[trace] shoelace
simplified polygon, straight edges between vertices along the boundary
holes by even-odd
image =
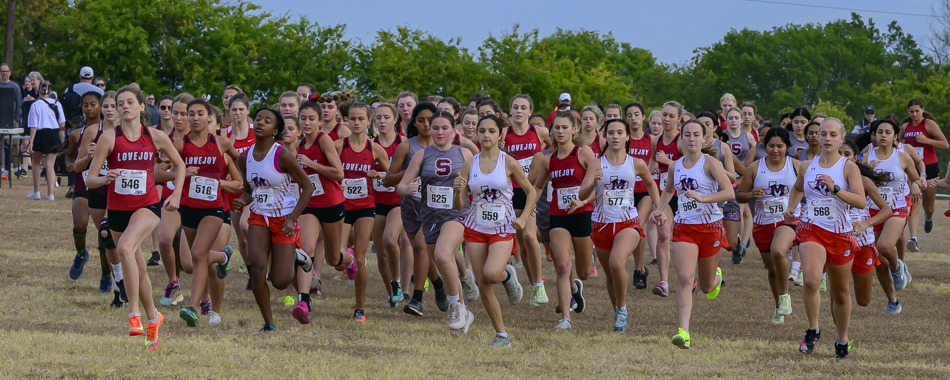
[[[158,324],[156,323],[154,324],[148,324],[147,327],[147,340],[150,341],[154,341],[157,335],[157,330]]]
[[[170,283],[166,285],[164,293],[164,298],[171,298],[171,297],[174,293],[174,285],[171,283]]]
[[[140,317],[134,317],[134,316],[129,318],[130,326],[130,328],[135,329],[141,329],[142,327],[141,321]]]
[[[454,321],[459,319],[460,315],[460,308],[458,307],[450,307],[448,316],[449,320],[453,320]]]

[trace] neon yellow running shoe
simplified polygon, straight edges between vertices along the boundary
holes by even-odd
[[[424,291],[428,291],[430,286],[430,282],[427,278],[424,287]]]
[[[707,293],[707,298],[711,300],[715,299],[718,295],[720,291],[722,285],[723,279],[721,268],[717,268],[717,269],[716,273],[718,278],[720,279],[715,289],[713,289],[708,295]]]
[[[689,333],[681,328],[679,328],[677,333],[672,339],[672,343],[682,349],[690,349],[690,337]]]
[[[295,298],[291,296],[284,296],[283,299],[284,306],[295,306],[296,302],[297,303]]]
[[[772,321],[772,324],[776,325],[785,323],[784,322],[784,315],[781,313],[779,308],[776,308],[775,311]]]

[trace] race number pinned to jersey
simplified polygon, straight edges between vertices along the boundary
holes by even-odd
[[[288,183],[288,190],[294,198],[294,199],[299,201],[300,193],[300,189],[298,184],[294,183],[290,183],[289,185]]]
[[[358,199],[362,199],[368,197],[367,177],[361,177],[363,178],[343,179],[342,184],[344,188],[344,198],[349,200]]]
[[[550,202],[552,202],[554,193],[553,188],[551,181],[548,181],[546,188],[546,200],[550,205]]]
[[[528,176],[533,159],[533,157],[529,157],[523,159],[517,160],[519,164],[522,168],[524,172],[525,176]]]
[[[315,173],[316,174],[307,175],[314,189],[311,196],[313,197],[325,194],[319,175]]]
[[[571,201],[579,199],[579,186],[572,187],[564,188],[557,189],[558,208],[562,210],[566,210],[569,208]]]
[[[206,201],[214,201],[218,199],[219,180],[200,176],[192,176],[191,179],[189,192],[188,194],[189,198]]]
[[[437,186],[428,185],[427,188],[427,206],[438,209],[451,209],[453,201],[454,191],[453,187]]]
[[[374,179],[373,181],[374,187],[374,191],[382,193],[388,193],[395,192],[395,187],[385,187],[383,183],[384,183],[384,179]],[[387,173],[385,172],[379,172],[384,178]]]
[[[789,196],[781,196],[783,197],[778,197],[767,199],[763,202],[763,209],[765,213],[771,216],[777,216],[782,215],[785,213],[789,200]]]
[[[678,197],[678,212],[682,214],[683,218],[690,219],[701,216],[703,212],[703,208],[700,208],[700,203],[694,198],[689,198],[685,197]]]
[[[147,171],[143,170],[119,170],[119,175],[115,180],[115,193],[123,195],[143,195],[146,193]]]
[[[478,205],[477,215],[476,216],[478,225],[492,227],[500,227],[506,224],[505,216],[505,205],[489,203],[483,203]]]
[[[914,149],[918,156],[923,160],[924,152],[924,148],[922,147],[914,147]]]
[[[832,223],[837,223],[837,214],[835,208],[835,200],[831,198],[819,198],[809,200],[807,210],[811,219],[817,222]]]
[[[666,188],[669,175],[669,172],[665,173],[661,173],[659,174],[660,184],[659,190],[662,191]]]
[[[273,190],[270,188],[262,188],[255,188],[252,194],[253,202],[257,204],[261,208],[267,210],[275,209],[277,206],[277,202],[275,198]]]
[[[896,192],[893,187],[881,187],[878,189],[880,194],[889,207],[894,208],[896,204],[896,200],[894,198]]]
[[[631,200],[633,193],[633,189],[621,189],[617,190],[606,190],[603,194],[603,201],[606,208],[613,211],[626,211],[630,209],[631,205]]]

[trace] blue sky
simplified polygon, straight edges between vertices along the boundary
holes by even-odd
[[[823,23],[841,18],[850,19],[850,11],[777,4],[746,0],[601,1],[591,0],[580,2],[540,1],[500,1],[496,0],[423,2],[387,0],[342,1],[250,0],[275,14],[303,15],[322,25],[347,24],[347,37],[371,43],[377,30],[405,26],[426,31],[442,39],[461,37],[462,45],[473,51],[491,34],[499,36],[519,23],[522,31],[538,29],[543,37],[559,28],[574,30],[585,29],[603,33],[612,32],[616,39],[651,51],[661,62],[681,64],[688,61],[696,48],[708,46],[722,38],[731,28],[763,30],[786,24]],[[780,2],[904,13],[930,14],[933,0],[886,1],[882,0],[838,0],[834,1],[806,0],[775,0]],[[895,20],[924,47],[929,36],[930,18],[904,15],[864,12],[857,12],[867,19],[872,17],[880,29],[885,30],[888,23]]]

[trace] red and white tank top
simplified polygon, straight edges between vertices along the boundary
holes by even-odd
[[[218,146],[214,135],[208,133],[208,140],[200,147],[193,143],[187,134],[183,137],[182,158],[186,167],[198,167],[198,174],[186,178],[183,184],[181,204],[192,208],[208,209],[223,208],[224,199],[220,185],[220,180],[226,178],[229,174],[226,162]]]
[[[247,150],[255,144],[256,138],[253,133],[253,124],[249,123],[247,136],[243,139],[235,139],[232,144],[236,151],[240,154],[249,151]],[[232,204],[234,200],[242,196],[242,193],[236,193],[224,192],[225,203],[229,206]],[[230,124],[226,128],[226,137],[230,139],[234,130]],[[242,209],[235,209],[235,213],[240,213]]]
[[[505,163],[507,153],[499,152],[496,164],[490,173],[484,174],[480,167],[480,153],[473,157],[468,180],[469,191],[471,198],[471,205],[468,211],[464,216],[463,223],[467,228],[486,234],[501,234],[514,233],[515,229],[511,225],[511,221],[517,217],[512,205],[513,191],[512,183],[508,179]]]
[[[868,162],[880,161],[874,168],[875,172],[886,174],[887,181],[883,185],[878,187],[878,191],[892,209],[899,209],[907,207],[907,198],[909,194],[908,177],[900,163],[899,151],[895,148],[889,157],[885,159],[878,157],[875,149],[871,149],[868,153]],[[867,206],[879,211],[879,207],[874,202],[869,202]]]
[[[551,186],[554,194],[550,212],[551,215],[568,215],[568,209],[571,201],[578,199],[580,186],[587,171],[579,162],[579,147],[575,146],[565,158],[558,158],[558,153],[556,150],[552,152],[549,164]],[[574,214],[581,213],[593,210],[593,204],[590,203],[574,211]]]
[[[385,187],[383,184],[383,180],[373,179],[372,191],[374,196],[375,203],[385,205],[400,205],[400,198],[394,187]],[[389,146],[383,146],[380,142],[378,135],[373,141],[383,147],[387,154],[390,164],[398,145],[405,140],[402,135],[396,134],[395,138]],[[383,171],[381,174],[386,175]]]
[[[596,194],[592,216],[592,220],[599,223],[615,223],[629,221],[638,218],[638,211],[635,203],[634,188],[637,177],[633,158],[625,155],[623,164],[613,166],[606,157],[600,157],[599,163],[603,172],[603,176],[595,188]]]
[[[370,191],[370,180],[366,175],[368,170],[373,169],[374,159],[372,148],[372,142],[367,140],[362,149],[358,152],[352,147],[349,138],[343,139],[343,147],[340,153],[340,158],[343,166],[344,178],[342,182],[345,210],[350,211],[375,207],[375,203],[373,195]]]
[[[504,137],[505,149],[507,153],[518,161],[525,175],[528,175],[534,155],[542,149],[541,141],[534,126],[529,124],[527,132],[522,135],[518,135],[515,131],[513,127],[509,127],[506,132]],[[513,183],[513,188],[520,188],[519,183]]]
[[[635,139],[631,138],[628,150],[628,155],[638,158],[649,164],[652,154],[652,141],[650,135],[647,133],[643,133],[643,136],[639,139]],[[646,187],[641,178],[638,177],[634,188],[634,192],[639,193],[647,192]],[[661,187],[659,191],[663,191]],[[658,180],[658,177],[653,179]]]
[[[676,161],[680,159],[682,155],[678,148],[678,141],[679,135],[678,133],[669,144],[664,144],[663,133],[657,138],[656,148],[656,152],[665,154],[670,160]],[[665,189],[668,176],[664,174],[669,170],[668,165],[661,164],[657,162],[659,177],[656,181],[661,192]]]
[[[674,217],[674,222],[684,224],[708,224],[721,220],[723,216],[722,212],[716,203],[700,203],[694,198],[685,198],[685,193],[689,190],[694,190],[703,196],[711,195],[719,192],[719,184],[704,168],[705,160],[710,157],[704,153],[691,168],[686,168],[682,157],[676,161],[672,178],[677,197],[678,209]]]
[[[856,242],[855,247],[861,247],[875,243],[875,238],[873,228],[870,227],[863,231],[852,231],[855,237]],[[869,208],[860,209],[851,207],[850,210],[850,216],[852,223],[869,220],[870,218]],[[869,198],[866,199],[869,206],[873,204],[873,201]]]
[[[253,146],[249,148],[246,154],[246,179],[251,188],[253,201],[250,206],[252,212],[267,217],[282,217],[290,214],[293,210],[297,203],[291,188],[292,181],[290,175],[284,172],[279,166],[279,155],[283,147],[275,142],[263,159],[258,161],[253,158]]]
[[[154,178],[155,156],[157,151],[151,136],[149,127],[141,126],[141,136],[135,141],[127,140],[120,126],[115,128],[115,143],[112,151],[107,158],[109,168],[119,170],[119,175],[109,186],[108,209],[119,211],[135,211],[159,202],[160,198],[155,186]]]
[[[307,207],[322,208],[338,205],[344,201],[344,197],[340,183],[324,176],[320,176],[316,171],[308,167],[303,167],[304,171],[314,188],[313,192]],[[298,151],[298,155],[303,155],[307,157],[318,164],[325,166],[330,166],[329,160],[320,147],[319,140],[325,133],[319,131],[317,137],[309,148],[306,146],[307,142],[306,138],[302,139]]]
[[[826,169],[820,166],[819,160],[811,160],[804,176],[804,183],[805,187],[804,196],[806,202],[802,220],[833,233],[847,233],[852,231],[852,226],[850,218],[850,206],[832,194],[833,188],[829,188],[822,182],[818,181],[818,176],[823,174],[829,176],[840,189],[846,191],[850,189],[844,174],[844,168],[848,159],[843,157],[831,167]]]
[[[767,158],[760,158],[758,166],[758,170],[755,176],[753,187],[764,189],[765,195],[755,200],[755,214],[753,220],[754,224],[765,225],[784,222],[784,213],[789,206],[789,195],[797,179],[797,174],[791,157],[786,157],[783,168],[778,171],[773,171],[768,168]],[[794,205],[794,215],[799,216],[801,203]]]
[[[932,139],[932,136],[927,132],[925,127],[927,119],[924,119],[919,125],[913,125],[909,123],[905,129],[904,136],[904,143],[911,145],[926,165],[937,163],[937,159],[934,146],[921,144],[917,142],[917,136],[922,135],[928,139]]]

